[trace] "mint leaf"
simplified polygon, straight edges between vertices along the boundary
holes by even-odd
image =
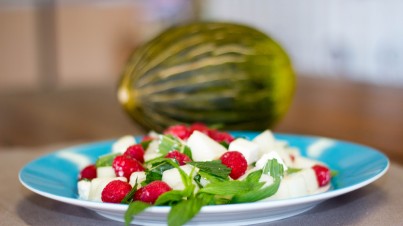
[[[287,174],[292,174],[298,172],[302,170],[301,168],[295,168],[289,167],[287,170]]]
[[[258,171],[251,172],[245,179],[245,181],[251,182],[255,182],[255,183],[259,182],[261,176],[263,172],[262,170],[256,170]]]
[[[128,204],[132,201],[133,197],[137,190],[137,185],[138,187],[137,179],[136,182],[132,188],[129,193],[126,194],[126,195],[121,202],[123,204]]]
[[[172,136],[170,135],[161,135],[160,143],[158,149],[161,154],[164,155],[168,154],[171,151],[178,150],[179,152],[182,148],[183,144],[178,140]]]
[[[181,201],[181,202],[173,206],[172,206],[171,210],[168,215],[168,226],[181,226],[188,222],[189,221],[196,215],[197,215],[205,203],[203,199],[194,197],[190,199]]]
[[[192,158],[192,156],[191,149],[179,140],[173,136],[171,135],[161,135],[161,140],[158,148],[160,153],[164,156],[170,152],[176,150],[187,155],[191,160]]]
[[[186,155],[193,161],[192,153],[190,148],[188,146],[184,146],[183,153]]]
[[[99,157],[96,161],[95,165],[97,166],[95,167],[99,167],[112,166],[113,161],[116,156],[120,154],[118,153],[111,153],[109,154],[103,155]]]
[[[131,220],[132,221],[134,216],[137,215],[142,212],[149,207],[151,207],[151,205],[150,204],[139,201],[135,201],[135,202],[130,203],[126,212],[125,213],[124,217],[125,221],[125,225],[127,226],[131,224]]]
[[[156,180],[162,180],[162,176],[164,171],[174,168],[169,162],[164,161],[162,162],[161,162],[157,165],[146,171],[146,178],[145,182],[148,184],[149,183]]]
[[[152,140],[146,140],[148,141],[144,141],[140,143],[143,149],[146,150],[147,150],[148,147]]]
[[[231,181],[225,181],[216,183],[212,183],[208,184],[203,188],[198,191],[201,193],[207,193],[217,195],[235,195],[243,193],[260,188],[264,184],[263,182],[253,183],[246,181],[240,181],[235,180]]]
[[[232,198],[231,203],[238,203],[255,202],[269,197],[275,194],[278,190],[280,183],[281,179],[277,179],[270,185],[266,187],[264,187],[260,189],[255,190],[255,189],[245,193],[236,195]]]
[[[184,199],[185,197],[184,192],[179,190],[172,190],[167,192],[166,192],[159,196],[155,203],[155,205],[173,205],[178,202]]]
[[[276,178],[280,178],[283,177],[284,173],[284,170],[283,165],[278,162],[277,159],[270,159],[272,160],[268,160],[264,168],[263,167],[263,172],[264,174],[268,174],[269,172],[269,175],[276,179]]]
[[[227,179],[229,174],[231,173],[231,169],[224,165],[219,161],[208,161],[204,162],[189,162],[188,164],[192,165],[198,168],[199,168],[200,171],[203,172],[210,174],[223,179]]]

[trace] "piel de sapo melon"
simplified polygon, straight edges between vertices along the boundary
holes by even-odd
[[[219,125],[221,129],[236,130],[262,130],[270,128],[284,116],[291,103],[295,87],[295,77],[289,57],[280,45],[270,37],[262,32],[248,26],[230,23],[210,22],[196,22],[170,28],[137,48],[130,57],[124,69],[118,88],[118,98],[123,107],[135,121],[148,129],[159,131],[171,125],[184,123],[202,122],[211,126]]]

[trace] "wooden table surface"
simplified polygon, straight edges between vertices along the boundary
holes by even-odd
[[[395,88],[354,83],[350,81],[308,77],[300,76],[294,101],[290,110],[286,116],[273,130],[277,132],[304,134],[323,136],[356,142],[377,148],[388,155],[392,161],[403,164],[403,88]],[[78,142],[87,142],[115,138],[127,134],[141,134],[146,132],[136,124],[131,121],[121,109],[116,99],[114,87],[103,87],[101,88],[7,94],[0,94],[0,147],[34,147],[59,143]]]

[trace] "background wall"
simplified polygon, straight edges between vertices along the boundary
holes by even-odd
[[[130,54],[138,44],[154,35],[162,29],[174,23],[194,17],[192,1],[180,0],[139,0],[135,1],[127,0],[117,0],[113,1],[101,0],[65,0],[5,1],[0,0],[0,93],[20,91],[60,89],[79,87],[92,87],[116,84],[122,68]]]
[[[281,43],[286,48],[294,62],[295,67],[299,74],[318,76],[346,77],[353,80],[397,86],[403,86],[403,1],[397,0],[311,0],[227,0],[216,1],[212,0],[205,0],[203,5],[204,19],[215,19],[240,22],[250,24],[267,32]]]
[[[325,1],[317,0],[203,0],[199,1],[181,0],[36,0],[0,0],[0,93],[6,92],[114,85],[130,52],[140,43],[171,24],[195,18],[200,10],[203,19],[210,19],[242,22],[259,28],[271,35],[282,44],[289,53],[299,75],[343,77],[357,81],[396,86],[403,86],[403,2],[398,0],[329,0]]]

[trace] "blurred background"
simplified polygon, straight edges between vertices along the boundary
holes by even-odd
[[[392,156],[399,156],[402,163],[403,107],[403,0],[329,0],[325,1],[313,0],[113,0],[0,0],[0,147],[36,146],[70,142],[85,142],[119,137],[123,134],[144,134],[145,130],[128,118],[117,101],[116,93],[117,83],[123,67],[131,52],[139,45],[171,25],[200,19],[239,22],[256,27],[267,33],[280,43],[290,55],[298,78],[297,90],[294,101],[284,120],[274,129],[278,132],[318,135],[359,142],[385,150]]]
[[[317,0],[285,0],[281,1],[269,0],[207,0],[201,1],[179,0],[118,0],[112,1],[96,0],[0,0],[0,93],[9,93],[29,91],[63,89],[82,87],[115,86],[122,68],[130,53],[139,43],[143,42],[170,25],[197,19],[235,21],[252,25],[266,32],[283,45],[289,54],[299,75],[343,78],[359,82],[391,86],[403,86],[403,16],[401,12],[403,2],[398,0],[370,0],[366,1],[334,0],[323,1]]]

